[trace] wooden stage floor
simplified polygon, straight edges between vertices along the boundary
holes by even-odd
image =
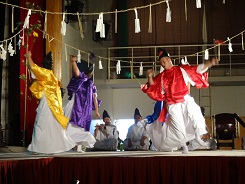
[[[244,177],[245,163],[245,150],[201,150],[191,151],[187,154],[184,154],[180,151],[169,152],[147,151],[138,151],[88,152],[79,153],[73,151],[57,154],[48,155],[46,154],[39,154],[33,155],[28,153],[25,149],[9,147],[0,148],[0,184],[6,184],[18,183],[23,184],[35,183],[40,184],[69,184],[76,180],[83,184],[159,184],[165,183],[178,184],[230,184],[241,184],[245,183]]]

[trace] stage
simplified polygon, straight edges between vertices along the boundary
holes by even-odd
[[[42,154],[34,155],[30,154],[24,150],[19,149],[19,152],[14,152],[7,147],[0,152],[1,184],[19,183],[24,184],[69,184],[75,180],[79,180],[81,184],[108,184],[112,183],[119,184],[141,184],[158,183],[163,184],[174,183],[181,184],[185,183],[188,184],[192,183],[199,184],[205,183],[234,184],[244,183],[245,154],[245,150],[212,150],[190,151],[189,154],[184,154],[180,151],[168,152],[146,151],[130,151],[100,152],[86,152],[80,153],[71,151],[64,153],[49,155]]]

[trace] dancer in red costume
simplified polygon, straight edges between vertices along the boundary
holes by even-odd
[[[142,86],[142,91],[146,93],[151,99],[158,101],[165,101],[164,106],[157,121],[161,122],[165,122],[163,125],[154,123],[149,127],[151,132],[155,132],[154,137],[152,137],[154,146],[159,150],[164,151],[170,151],[182,147],[184,153],[188,153],[188,148],[185,143],[196,138],[199,144],[206,146],[204,141],[201,140],[201,136],[207,133],[206,129],[205,120],[201,113],[200,108],[195,102],[193,98],[189,95],[190,91],[190,85],[194,86],[197,88],[207,88],[209,85],[207,80],[208,76],[207,70],[214,65],[218,64],[217,58],[212,58],[205,63],[194,66],[187,65],[175,66],[173,65],[169,54],[165,49],[159,49],[158,56],[161,65],[165,70],[153,78],[154,71],[151,69],[147,71],[148,77],[148,82]],[[168,113],[167,119],[165,121],[165,115]]]

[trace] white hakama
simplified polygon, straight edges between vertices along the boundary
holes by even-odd
[[[89,132],[84,130],[84,128],[78,126],[71,123],[69,123],[67,127],[67,132],[68,134],[73,140],[77,145],[81,145],[88,148],[92,148],[94,145],[96,141],[93,135]],[[72,98],[72,99],[68,101],[67,105],[64,108],[64,113],[66,117],[70,118],[74,103],[74,94]]]
[[[75,145],[74,141],[71,138],[67,133],[65,129],[61,126],[52,113],[48,105],[47,100],[45,95],[43,95],[43,96],[40,100],[40,102],[36,110],[36,116],[33,133],[32,136],[32,141],[30,145],[28,146],[27,150],[31,152],[50,154],[59,153],[71,150]]]

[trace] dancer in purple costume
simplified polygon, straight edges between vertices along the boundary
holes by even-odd
[[[89,66],[88,67],[88,63],[82,63],[81,72],[76,64],[77,59],[75,56],[71,56],[71,61],[74,74],[67,87],[69,97],[69,101],[64,109],[65,115],[70,118],[70,122],[67,129],[68,133],[78,145],[82,145],[86,147],[93,147],[93,144],[96,142],[93,136],[89,131],[92,118],[92,111],[94,110],[96,114],[96,117],[100,119],[100,115],[98,110],[101,100],[97,100],[97,91],[96,87],[93,82],[92,76],[93,70],[93,65]],[[79,147],[78,146],[78,151],[81,151]]]

